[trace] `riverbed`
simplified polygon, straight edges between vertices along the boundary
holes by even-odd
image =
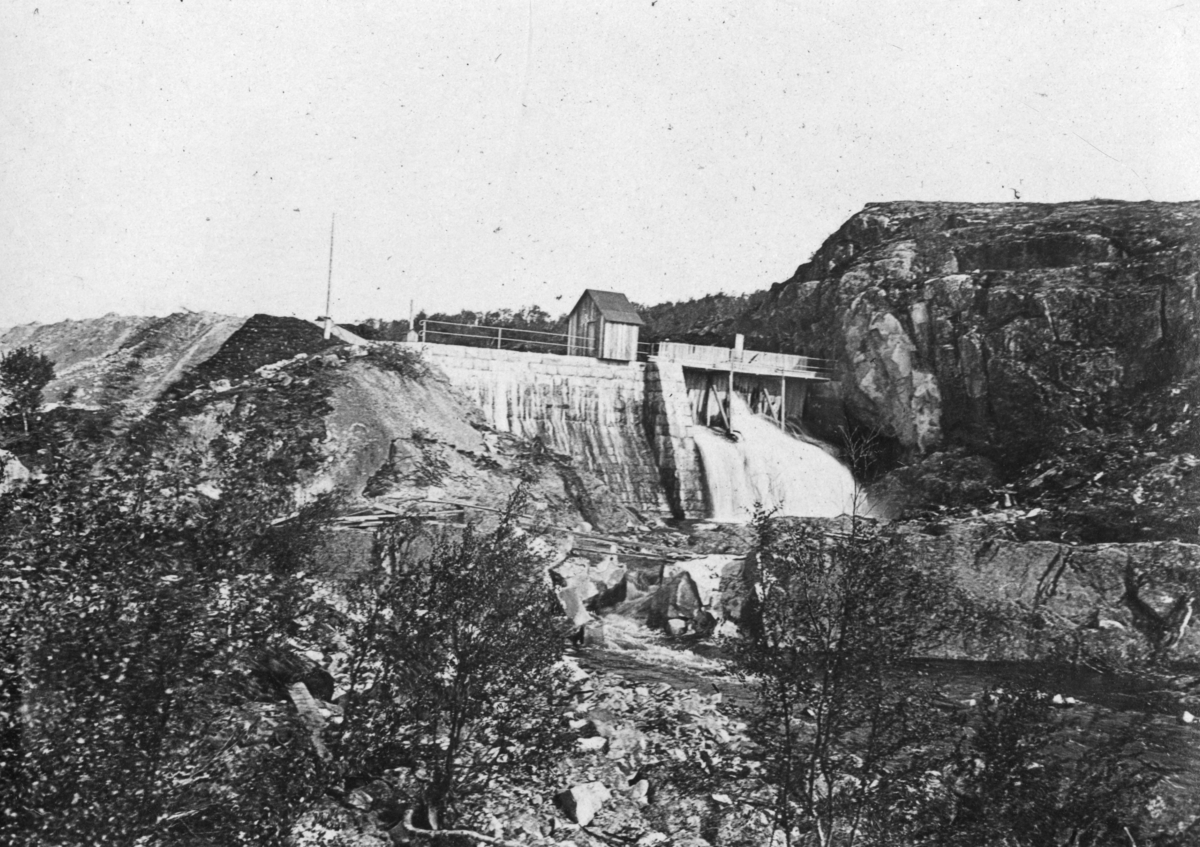
[[[905,664],[898,672],[927,678],[950,710],[968,711],[973,703],[997,690],[1031,686],[1063,701],[1059,708],[1096,733],[1108,733],[1140,721],[1138,736],[1144,746],[1139,755],[1144,761],[1167,774],[1161,789],[1172,819],[1185,819],[1200,813],[1200,723],[1180,723],[1179,691],[1138,677],[1106,674],[1075,667],[1024,662],[992,662],[934,659],[918,659]],[[717,648],[704,644],[697,653],[681,646],[676,648],[677,658],[664,653],[660,641],[644,654],[635,649],[583,648],[575,656],[586,669],[616,674],[632,683],[650,685],[665,683],[675,688],[722,694],[722,708],[734,712],[754,707],[753,684],[738,677],[725,667]]]

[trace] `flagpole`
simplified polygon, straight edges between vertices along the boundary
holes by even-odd
[[[327,293],[325,313],[325,320],[324,337],[327,341],[331,336],[332,325],[331,310],[331,296],[332,280],[334,237],[334,230],[336,218],[336,213],[333,213],[331,220],[331,227],[330,246],[329,263],[327,283]]]

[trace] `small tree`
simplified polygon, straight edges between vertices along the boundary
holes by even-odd
[[[940,734],[927,703],[930,693],[893,671],[948,627],[955,591],[946,575],[919,570],[897,538],[860,519],[852,519],[840,530],[830,530],[810,523],[778,520],[761,513],[756,517],[755,586],[751,602],[749,634],[735,649],[740,667],[757,682],[760,712],[754,729],[766,753],[769,776],[777,788],[776,823],[791,843],[792,832],[806,832],[806,842],[827,847],[860,843],[890,837],[894,844],[905,827],[916,827],[922,813],[923,786],[934,739]]]
[[[53,361],[30,346],[22,346],[0,356],[0,393],[7,396],[10,413],[20,416],[24,433],[29,433],[29,419],[41,408],[43,388],[56,376]]]
[[[542,572],[544,563],[514,521],[519,500],[514,500],[496,527],[487,532],[474,524],[459,532],[425,530],[414,524],[397,524],[381,532],[375,566],[351,591],[351,658],[346,672],[349,691],[343,733],[335,747],[350,772],[373,778],[400,767],[431,828],[467,821],[496,781],[528,781],[550,763],[550,755],[565,741],[559,728],[566,691],[558,613]]]

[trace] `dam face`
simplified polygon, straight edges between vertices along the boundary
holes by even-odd
[[[787,396],[767,396],[762,386],[781,382],[738,376],[730,391],[708,390],[711,382],[675,361],[613,362],[592,358],[451,345],[409,344],[445,373],[453,385],[482,410],[487,424],[497,431],[541,440],[549,450],[566,455],[605,482],[621,500],[638,510],[677,517],[746,521],[758,501],[785,514],[838,514],[849,475],[835,459],[792,437],[770,420],[781,415],[799,420],[806,396],[803,385],[787,388]],[[710,421],[718,404],[734,413],[733,428],[741,434],[737,446],[696,421]]]
[[[528,438],[539,437],[551,451],[570,456],[577,464],[598,476],[625,502],[639,510],[682,517],[703,517],[706,513],[702,482],[691,436],[681,372],[676,381],[661,379],[655,364],[609,362],[581,356],[567,356],[459,346],[430,344],[416,346],[427,360],[442,369],[453,384],[481,409],[488,424],[496,430]],[[669,407],[663,398],[672,391],[683,396],[684,405]]]

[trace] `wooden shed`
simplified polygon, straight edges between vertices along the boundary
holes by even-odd
[[[569,351],[570,355],[586,355],[604,359],[624,361],[633,361],[637,359],[639,329],[644,323],[624,294],[588,289],[583,294],[568,317]]]

